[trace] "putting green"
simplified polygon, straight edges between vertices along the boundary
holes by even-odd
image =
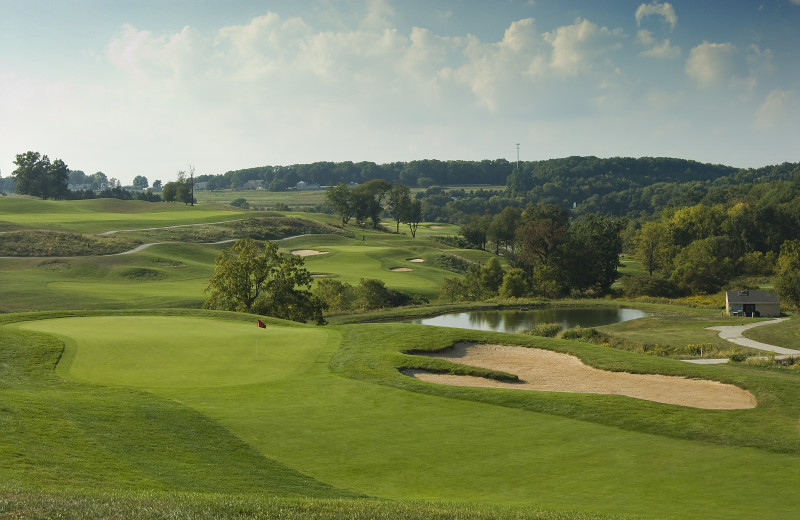
[[[322,329],[268,325],[266,329],[257,328],[255,316],[252,323],[211,318],[148,316],[88,317],[56,319],[22,323],[20,328],[53,334],[65,341],[66,349],[57,370],[62,377],[99,384],[152,388],[215,387],[252,384],[295,376],[309,369],[327,341],[329,333]]]

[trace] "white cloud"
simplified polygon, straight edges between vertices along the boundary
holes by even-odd
[[[642,19],[647,16],[654,15],[661,15],[673,30],[676,25],[678,19],[673,7],[669,2],[659,3],[656,1],[650,4],[641,4],[636,10],[635,15],[637,26],[641,24]]]
[[[597,66],[600,57],[610,51],[620,48],[622,35],[621,30],[610,30],[605,27],[601,27],[585,19],[576,21],[574,25],[558,27],[554,32],[544,34],[544,38],[552,45],[552,56],[549,67],[560,73],[569,76],[573,76],[585,73]]]
[[[641,28],[637,33],[637,43],[648,48],[640,52],[641,56],[669,59],[677,58],[680,54],[680,47],[671,45],[670,39],[664,39],[661,44],[658,44],[650,31]]]
[[[730,43],[710,43],[705,41],[691,50],[685,69],[687,74],[702,86],[709,87],[721,82],[730,80],[733,68],[733,59],[737,51],[736,47]]]
[[[754,123],[757,130],[766,130],[771,129],[783,122],[793,120],[796,115],[791,112],[798,112],[797,107],[800,100],[792,91],[776,89],[770,92],[766,97],[762,104],[756,109]]]

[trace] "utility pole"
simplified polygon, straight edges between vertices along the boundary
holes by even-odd
[[[191,190],[190,201],[190,205],[193,206],[194,198],[193,194],[194,192],[194,183],[193,179],[194,171],[194,166],[190,164],[189,166],[190,176]]]
[[[520,143],[516,143],[517,153],[517,159],[516,168],[519,175],[519,151]]]

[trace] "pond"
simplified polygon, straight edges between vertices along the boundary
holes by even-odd
[[[412,323],[448,327],[511,333],[515,333],[530,330],[535,323],[558,323],[565,329],[573,328],[579,325],[583,327],[591,327],[612,324],[648,316],[645,312],[636,309],[616,308],[548,308],[530,310],[472,311],[447,314],[425,319],[413,320]]]

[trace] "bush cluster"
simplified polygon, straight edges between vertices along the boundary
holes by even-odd
[[[357,286],[333,279],[325,278],[317,281],[312,294],[323,303],[324,310],[333,312],[366,311],[413,305],[425,304],[429,301],[422,296],[414,295],[393,289],[387,288],[382,280],[362,278]]]
[[[536,336],[549,337],[553,338],[557,336],[559,332],[561,332],[562,328],[561,324],[557,323],[536,323],[528,333],[528,334]]]

